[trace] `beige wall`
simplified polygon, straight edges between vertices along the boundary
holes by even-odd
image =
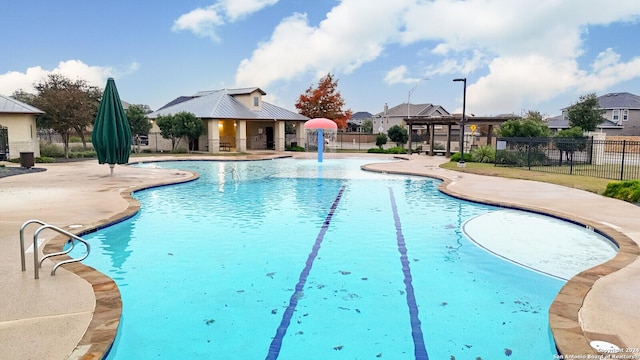
[[[33,152],[35,157],[39,157],[40,155],[39,143],[36,132],[37,130],[35,116],[31,114],[14,114],[0,113],[0,125],[8,128],[9,151],[9,159],[20,158],[20,152]]]
[[[262,93],[258,91],[254,91],[253,93],[247,94],[237,95],[233,95],[234,99],[238,100],[238,101],[251,110],[260,110],[262,105]],[[257,97],[258,99],[258,107],[254,106],[254,98]]]
[[[628,110],[628,120],[623,120],[624,109],[619,109],[619,118],[617,121],[613,119],[613,110],[609,109],[603,113],[603,117],[608,120],[615,122],[623,126],[623,131],[606,131],[608,135],[609,133],[617,135],[634,136],[640,136],[640,110],[636,110],[632,109]]]

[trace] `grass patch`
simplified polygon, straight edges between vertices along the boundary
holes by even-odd
[[[599,194],[603,194],[609,183],[616,182],[608,179],[597,178],[577,175],[568,175],[538,172],[517,168],[497,167],[493,164],[468,162],[464,168],[459,168],[456,162],[448,162],[441,165],[442,168],[468,173],[490,176],[537,181],[555,184],[587,191]]]

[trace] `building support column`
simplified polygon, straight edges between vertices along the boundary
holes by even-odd
[[[446,157],[450,157],[451,155],[451,124],[448,124],[447,126],[446,139],[447,137],[446,144],[445,155]]]
[[[247,152],[247,120],[236,120],[236,152]]]
[[[306,147],[306,131],[304,127],[305,121],[299,121],[295,123],[296,140],[299,147]]]
[[[275,150],[278,151],[285,151],[285,122],[283,121],[276,121],[278,120],[274,121],[274,134]]]
[[[493,146],[492,142],[493,134],[493,125],[489,123],[486,138],[486,144],[490,146]]]
[[[216,153],[220,152],[220,145],[219,120],[208,120],[208,132],[207,136],[208,140],[208,153]]]
[[[434,149],[435,151],[435,143],[434,145],[435,137],[435,124],[429,124],[428,126],[427,124],[427,129],[429,136],[429,153],[430,157],[435,155]]]

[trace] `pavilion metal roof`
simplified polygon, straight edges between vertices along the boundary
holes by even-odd
[[[3,95],[0,95],[0,113],[10,113],[33,114],[44,114],[44,112],[32,106],[25,103]]]
[[[238,95],[249,94],[257,90],[264,95],[264,91],[258,88],[243,88],[241,89],[227,89],[207,91],[202,91],[192,96],[180,96],[159,109],[147,115],[150,118],[182,112],[188,112],[194,114],[197,118],[218,119],[266,120],[298,120],[303,121],[308,119],[307,117],[263,101],[260,110],[253,110],[247,107],[235,98],[234,95]]]

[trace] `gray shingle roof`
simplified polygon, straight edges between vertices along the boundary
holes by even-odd
[[[564,119],[562,115],[557,116],[546,119],[547,125],[550,129],[559,129],[557,130],[565,129],[569,129],[570,127],[568,119]],[[596,127],[598,128],[616,128],[618,129],[623,127],[609,120],[605,120]]]
[[[44,112],[36,108],[25,103],[3,95],[0,95],[0,113],[11,113],[34,114],[44,114]]]
[[[609,93],[598,97],[598,101],[600,108],[605,109],[640,109],[640,96],[635,95],[627,92],[623,92],[619,93]]]
[[[178,113],[183,111],[192,113],[199,118],[228,119],[259,120],[308,120],[308,118],[297,113],[284,109],[263,101],[261,110],[251,110],[233,97],[233,95],[249,94],[257,90],[264,95],[264,91],[258,88],[244,88],[242,89],[229,89],[206,91],[202,91],[193,96],[181,96],[152,113],[147,115],[150,118],[155,118],[159,116]]]
[[[354,120],[359,119],[370,119],[374,116],[371,113],[367,112],[357,112],[351,115],[353,116],[350,118]]]

